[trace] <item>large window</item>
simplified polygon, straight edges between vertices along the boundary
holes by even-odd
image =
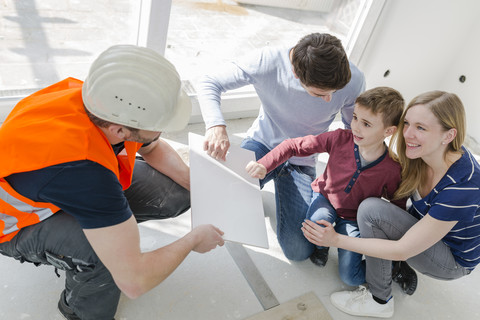
[[[343,40],[348,52],[352,52],[352,43],[358,43],[357,35],[373,3],[380,9],[384,1],[378,0],[211,0],[51,0],[0,0],[0,123],[19,98],[67,77],[75,77],[82,80],[86,77],[91,62],[104,50],[113,44],[137,44],[151,47],[163,54],[175,64],[185,82],[193,85],[198,76],[217,66],[220,62],[237,58],[263,46],[292,45],[302,36],[312,32],[329,32]]]
[[[0,88],[3,96],[14,94],[19,91],[43,87],[70,76],[84,79],[88,71],[89,65],[99,53],[113,44],[124,43],[136,44],[137,36],[139,9],[139,1],[129,0],[72,0],[68,1],[48,0],[0,0]]]
[[[288,45],[293,45],[304,35],[315,32],[326,32],[336,35],[346,45],[350,35],[350,31],[358,19],[359,13],[365,2],[361,0],[304,0],[300,1],[292,0],[246,0],[242,1],[224,0],[173,0],[172,5],[165,56],[176,65],[183,77],[195,81],[196,77],[219,65],[222,61],[235,59],[251,51],[265,46]]]

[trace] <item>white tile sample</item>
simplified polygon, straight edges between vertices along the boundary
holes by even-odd
[[[204,224],[212,224],[223,230],[225,240],[261,247],[268,248],[268,242],[262,200],[258,180],[249,176],[245,169],[248,162],[256,159],[254,153],[235,145],[231,146],[227,154],[226,161],[217,160],[209,156],[203,149],[204,137],[193,133],[189,132],[190,162],[191,208],[192,216],[192,228]]]

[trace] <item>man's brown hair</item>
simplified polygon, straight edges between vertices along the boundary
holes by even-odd
[[[292,51],[292,63],[295,73],[303,85],[320,89],[335,90],[341,89],[347,85],[351,78],[351,73],[348,59],[340,40],[334,36],[324,33],[314,33],[301,38]]]

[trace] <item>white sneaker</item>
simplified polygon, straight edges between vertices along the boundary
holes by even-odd
[[[342,311],[351,315],[385,318],[389,318],[393,316],[394,310],[394,300],[393,296],[386,304],[378,304],[373,298],[371,292],[364,286],[362,284],[359,288],[353,291],[344,291],[331,294],[330,299],[333,305]]]

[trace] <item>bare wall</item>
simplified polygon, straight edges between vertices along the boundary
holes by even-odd
[[[480,44],[478,38],[480,27],[480,1],[476,0],[401,0],[388,0],[385,5],[358,65],[365,74],[368,88],[383,85],[390,86],[400,91],[407,101],[422,92],[438,89],[453,92],[459,95],[465,105],[468,121],[468,134],[480,143],[480,128],[473,119],[480,119],[477,93],[480,89],[480,64],[477,57],[480,57]],[[466,75],[466,80],[463,84],[458,80],[461,75]],[[385,76],[387,69],[389,74]]]

